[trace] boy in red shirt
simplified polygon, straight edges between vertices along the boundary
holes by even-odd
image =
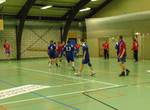
[[[77,43],[75,46],[75,54],[77,58],[79,52],[80,46],[81,45]]]
[[[64,46],[64,45],[59,42],[58,41],[56,49],[58,57],[59,59],[61,56],[61,54],[63,50]]]
[[[60,63],[62,60],[62,56],[65,43],[64,42],[60,43],[62,42],[58,42],[56,50],[57,52],[57,58],[58,56]]]
[[[9,59],[11,52],[11,46],[7,40],[4,41],[3,49],[4,47],[4,52],[5,54],[8,58]]]
[[[133,56],[135,60],[135,62],[138,62],[138,49],[139,45],[137,39],[137,35],[134,39],[133,37],[132,48],[133,52]]]
[[[127,54],[126,56],[126,44],[123,39],[123,36],[120,36],[119,38],[118,49],[119,47],[118,56],[118,61],[120,64],[121,69],[122,71],[120,75],[119,74],[120,78],[122,76],[128,76],[130,71],[128,69],[127,70],[125,66],[126,58]]]
[[[104,59],[109,59],[109,44],[107,40],[102,44],[104,45],[102,45],[104,52]]]

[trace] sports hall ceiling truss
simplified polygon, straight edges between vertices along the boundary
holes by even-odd
[[[36,1],[32,6],[28,12],[26,19],[49,20],[65,20],[69,15],[71,10],[73,10],[76,5],[80,2],[82,1],[85,2],[89,0],[36,0]],[[25,13],[22,11],[23,7],[27,0],[6,0],[6,2],[2,4],[0,4],[0,14],[6,16],[13,17],[17,17],[18,19],[18,15],[22,15]],[[86,4],[82,7],[79,8],[85,8],[90,7],[91,9],[91,10],[83,12],[78,12],[75,17],[76,20],[82,20],[82,19],[91,17],[93,15],[103,7],[108,4],[108,3],[113,0],[102,0],[92,1],[92,0]],[[52,7],[48,9],[44,10],[41,10],[41,6],[42,7],[47,5],[51,5]]]

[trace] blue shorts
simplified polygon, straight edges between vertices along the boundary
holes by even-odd
[[[118,62],[121,62],[123,65],[126,61],[126,56],[121,57],[123,58],[118,58]]]
[[[61,53],[59,52],[58,51],[56,56],[58,57],[61,57]]]
[[[56,58],[59,58],[60,57],[60,53],[56,52],[55,55]]]
[[[54,53],[48,53],[50,59],[55,59],[56,58],[56,54]]]
[[[71,56],[66,56],[67,62],[69,63],[70,62],[74,62],[74,58],[72,54]]]
[[[91,67],[92,66],[90,62],[90,59],[83,59],[82,62],[82,64],[87,64]]]

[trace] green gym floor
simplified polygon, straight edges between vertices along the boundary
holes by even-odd
[[[95,58],[90,60],[91,61],[96,72],[96,76],[92,77],[89,76],[89,70],[87,66],[84,69],[82,76],[78,77],[74,76],[74,73],[71,68],[64,60],[59,69],[54,66],[50,68],[48,67],[48,63],[47,59],[40,59],[16,61],[0,61],[0,91],[7,89],[15,88],[21,86],[30,84],[34,84],[46,86],[50,86],[47,88],[28,93],[15,96],[3,99],[0,99],[0,110],[150,110],[150,73],[146,72],[150,69],[150,61],[147,60],[138,62],[139,63],[134,63],[133,60],[128,60],[127,65],[131,72],[129,77],[118,77],[119,72],[120,70],[116,61],[116,59],[111,59],[108,61],[106,61],[101,58]],[[76,68],[78,68],[81,61],[79,58],[76,63]]]

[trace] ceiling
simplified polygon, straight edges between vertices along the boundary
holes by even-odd
[[[51,17],[60,18],[64,16],[68,11],[72,9],[72,7],[76,5],[80,0],[36,0],[36,3],[33,5],[28,14],[28,16],[32,16],[47,17]],[[17,15],[22,8],[26,2],[28,0],[6,0],[6,2],[2,4],[0,4],[0,14],[5,15]],[[105,0],[96,0],[98,1],[93,1],[89,2],[86,6],[82,7],[84,8],[88,7],[93,8],[89,11],[83,12],[78,12],[77,16],[75,17],[78,18],[83,18],[87,15],[92,11],[92,9],[96,8],[102,4]],[[39,9],[44,6],[46,5],[51,5],[54,7],[44,10]]]

